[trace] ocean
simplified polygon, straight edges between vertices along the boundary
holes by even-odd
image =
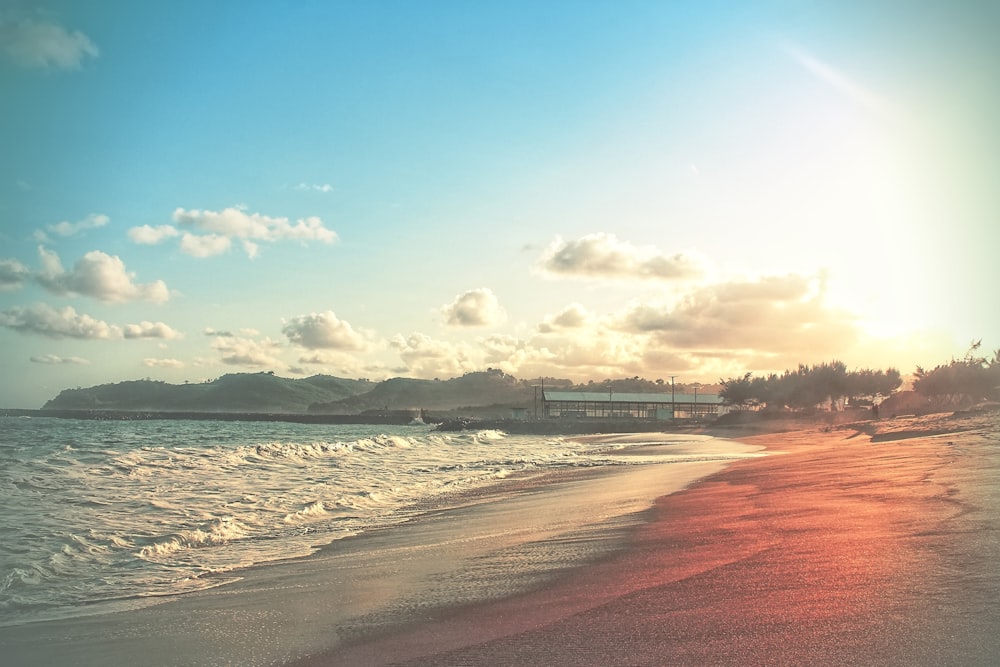
[[[303,556],[338,539],[405,521],[421,511],[421,504],[460,491],[492,485],[513,474],[573,467],[611,466],[736,458],[746,454],[716,450],[656,457],[624,456],[619,447],[581,443],[564,437],[508,435],[498,431],[443,433],[426,426],[324,425],[298,423],[166,420],[96,421],[31,417],[1,417],[0,428],[0,627],[141,606],[160,598],[227,584],[250,565]]]

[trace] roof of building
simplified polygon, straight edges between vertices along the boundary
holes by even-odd
[[[654,403],[658,404],[687,403],[722,404],[722,400],[717,394],[709,393],[699,394],[675,393],[672,398],[671,393],[610,392],[610,403]],[[609,403],[609,392],[590,392],[556,391],[544,390],[544,400],[548,402],[558,401],[597,402]]]

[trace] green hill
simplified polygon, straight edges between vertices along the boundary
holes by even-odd
[[[44,405],[43,409],[89,410],[93,409],[222,412],[261,412],[292,413],[305,412],[308,406],[314,403],[335,401],[371,390],[375,385],[369,381],[353,380],[320,375],[302,379],[287,379],[267,373],[244,374],[227,374],[212,382],[176,385],[159,381],[143,380],[129,381],[86,388],[65,390]]]
[[[406,378],[395,378],[376,383],[366,380],[354,380],[322,375],[299,379],[284,378],[268,373],[248,373],[228,374],[209,382],[176,385],[160,381],[136,380],[79,389],[66,389],[44,405],[42,409],[63,410],[108,410],[170,412],[221,412],[353,415],[374,411],[409,411],[421,409],[442,413],[455,412],[479,416],[509,416],[511,407],[532,409],[539,384],[554,389],[604,390],[613,386],[614,391],[662,391],[664,385],[636,378],[575,385],[568,380],[549,378],[534,380],[520,380],[496,368],[446,380],[425,380]]]
[[[481,407],[494,405],[528,407],[532,404],[534,391],[528,382],[517,379],[498,370],[489,370],[484,372],[475,372],[447,380],[423,380],[407,378],[394,378],[379,383],[371,391],[334,401],[318,402],[309,406],[309,412],[332,414],[357,414],[365,411],[422,409],[438,411],[446,411],[469,407]]]

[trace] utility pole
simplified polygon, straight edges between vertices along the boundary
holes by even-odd
[[[675,386],[674,381],[677,376],[670,376],[671,382],[671,404],[672,410],[671,415],[671,419],[676,419],[675,394]]]
[[[542,395],[541,399],[542,413],[543,418],[547,417],[545,407],[545,402],[544,381],[544,377],[541,380],[541,385]]]

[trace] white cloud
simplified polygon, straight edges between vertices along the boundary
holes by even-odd
[[[633,304],[615,317],[614,327],[626,332],[652,335],[660,345],[674,349],[784,355],[816,357],[835,354],[857,340],[859,333],[855,316],[844,310],[828,306],[824,300],[822,280],[818,277],[791,274],[784,276],[770,276],[751,281],[736,281],[705,286],[695,290],[673,305]]]
[[[65,271],[57,254],[40,246],[38,250],[43,270],[36,275],[36,280],[45,288],[57,295],[76,294],[92,297],[107,302],[127,302],[141,299],[161,304],[171,298],[166,285],[161,279],[144,285],[133,283],[134,274],[127,271],[123,262],[118,256],[111,256],[99,251],[88,252],[75,264],[72,271]]]
[[[204,258],[218,255],[228,251],[231,245],[231,241],[228,237],[215,234],[199,235],[195,235],[188,233],[184,233],[180,242],[180,247],[183,252],[191,256],[199,258]]]
[[[892,116],[892,107],[883,97],[868,89],[844,73],[801,48],[791,44],[784,44],[784,51],[812,75],[841,94],[871,111],[884,116]]]
[[[158,244],[167,239],[178,236],[180,233],[177,228],[171,225],[160,225],[155,227],[148,225],[142,225],[142,226],[130,228],[127,233],[130,239],[134,242],[139,244],[150,245]]]
[[[165,368],[180,368],[186,365],[180,360],[169,358],[144,358],[142,362],[143,365],[148,367]]]
[[[483,362],[521,377],[552,375],[580,380],[639,375],[650,379],[695,371],[708,378],[754,370],[780,370],[804,362],[821,361],[855,348],[863,341],[856,316],[825,302],[822,276],[785,275],[699,286],[671,303],[636,302],[622,307],[619,311],[597,315],[576,303],[543,319],[534,334],[523,338],[496,334],[479,341],[479,348],[467,356],[477,359],[480,352],[484,353]]]
[[[649,369],[643,367],[642,361],[645,342],[641,337],[611,330],[594,320],[586,326],[537,334],[525,339],[508,336],[492,336],[480,342],[486,353],[486,363],[521,377],[555,374],[577,380],[629,375],[645,374]]]
[[[414,333],[406,337],[398,335],[391,339],[390,346],[397,350],[406,367],[406,373],[415,377],[427,378],[438,377],[444,378],[453,377],[478,369],[482,364],[474,358],[471,350],[465,345],[436,340],[422,333]]]
[[[704,260],[693,253],[678,253],[671,256],[665,255],[652,246],[635,246],[619,239],[613,234],[597,233],[585,236],[575,241],[566,241],[557,236],[544,252],[539,262],[539,270],[548,275],[593,278],[672,280],[694,278],[704,274]]]
[[[99,48],[81,31],[70,31],[63,27],[52,22],[29,19],[0,20],[0,49],[7,58],[19,66],[33,68],[79,69],[84,59],[88,57],[96,58],[99,54]]]
[[[555,315],[547,316],[538,328],[541,333],[548,333],[554,331],[565,329],[574,329],[582,327],[589,323],[593,317],[591,313],[581,305],[577,303],[571,304]]]
[[[245,239],[242,242],[245,253],[247,254],[248,258],[253,259],[257,257],[259,253],[259,244]]]
[[[27,267],[15,259],[10,258],[0,259],[0,291],[6,291],[20,288],[26,280],[30,277],[31,273]]]
[[[76,222],[62,221],[58,223],[49,225],[45,228],[49,232],[64,237],[72,236],[86,230],[99,228],[107,225],[110,219],[107,215],[101,214],[91,214],[85,218]]]
[[[251,367],[283,368],[286,364],[276,356],[280,351],[280,344],[268,338],[258,341],[249,338],[229,337],[218,336],[212,343],[212,347],[220,353],[222,364]]]
[[[78,357],[63,357],[52,354],[30,356],[30,361],[36,363],[54,365],[62,365],[66,364],[79,365],[88,365],[92,362],[86,359]]]
[[[293,188],[298,191],[310,191],[326,193],[333,191],[333,186],[329,184],[314,184],[300,183]]]
[[[356,354],[340,351],[322,350],[313,352],[299,357],[298,362],[307,365],[317,365],[325,367],[324,371],[343,377],[356,377],[370,374],[370,370]],[[300,367],[294,372],[290,366],[289,371],[299,374],[305,374],[304,370]]]
[[[318,241],[330,244],[338,240],[337,234],[326,227],[321,219],[315,216],[298,219],[293,223],[284,217],[271,217],[255,213],[250,214],[238,207],[230,207],[221,211],[176,209],[173,214],[174,223],[182,227],[190,227],[208,233],[205,237],[186,233],[182,240],[182,249],[196,256],[205,257],[222,252],[229,248],[228,241],[233,238],[243,240],[245,249],[251,257],[255,257],[259,248],[257,242],[273,242],[285,240]],[[207,252],[205,246],[199,246],[193,239],[212,237],[211,247],[214,252]],[[220,239],[227,239],[224,248]]]
[[[84,314],[79,314],[70,306],[58,310],[44,303],[26,307],[16,306],[0,312],[0,326],[27,334],[35,334],[57,339],[69,338],[84,339],[116,339],[121,337],[122,333],[120,328]]]
[[[181,338],[182,334],[172,328],[163,322],[155,322],[143,321],[138,324],[128,324],[124,326],[123,331],[124,338],[129,339],[149,338],[154,339],[164,339],[168,340]]]
[[[452,303],[442,307],[441,311],[448,325],[461,327],[493,325],[504,321],[506,315],[494,293],[489,288],[478,288],[458,295]]]
[[[366,335],[354,329],[348,322],[338,319],[333,310],[320,313],[314,313],[293,318],[283,326],[282,331],[288,338],[290,342],[309,349],[326,349],[360,351],[368,349],[370,345]]]

